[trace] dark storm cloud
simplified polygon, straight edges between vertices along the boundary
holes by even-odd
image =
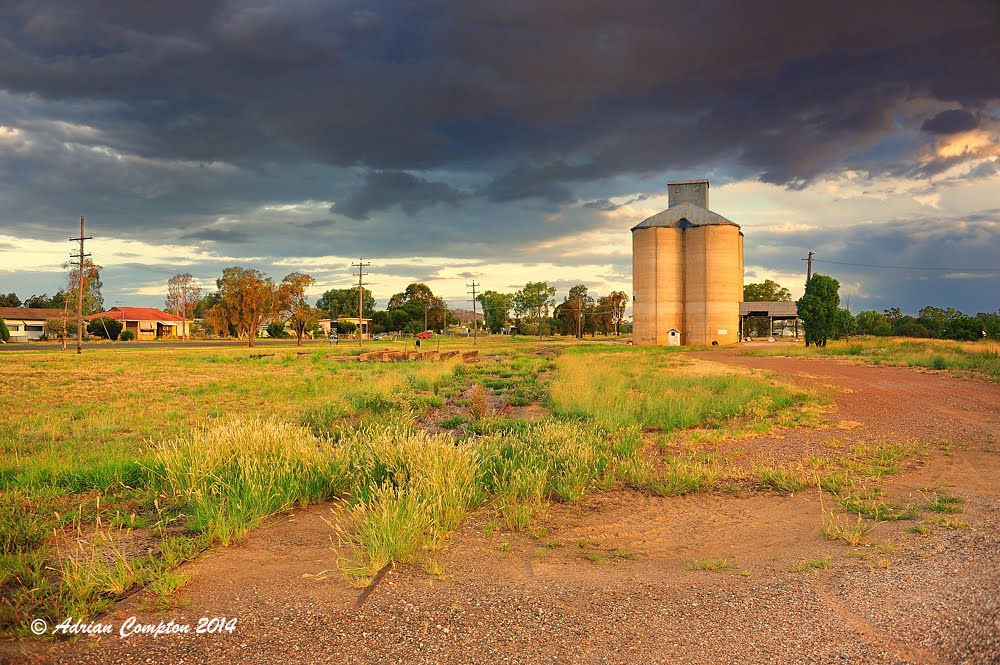
[[[952,110],[944,111],[924,121],[921,127],[922,130],[931,134],[941,135],[952,134],[971,130],[979,127],[979,121],[975,114],[963,109],[954,109]]]
[[[483,194],[496,202],[531,197],[553,202],[569,200],[576,181],[694,166],[732,159],[772,182],[793,183],[820,173],[852,150],[868,145],[892,129],[893,110],[907,98],[925,96],[971,107],[995,100],[999,86],[998,9],[988,0],[946,4],[931,1],[807,3],[779,0],[764,3],[572,2],[434,3],[408,6],[387,2],[340,4],[293,2],[262,6],[215,2],[132,4],[27,1],[5,8],[0,53],[0,88],[75,105],[99,100],[109,105],[97,123],[141,154],[196,160],[216,159],[251,164],[259,160],[312,160],[335,166],[364,166],[383,172],[453,166],[480,171],[488,183]],[[361,191],[347,214],[362,215],[381,208]]]
[[[401,171],[374,171],[367,174],[363,185],[335,204],[331,210],[357,220],[367,220],[371,212],[385,210],[398,204],[411,217],[422,209],[441,203],[455,205],[470,195],[445,183],[429,181]]]

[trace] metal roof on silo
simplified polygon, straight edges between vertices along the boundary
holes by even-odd
[[[712,211],[692,203],[685,202],[675,205],[648,218],[631,228],[631,231],[644,228],[660,227],[677,228],[686,228],[692,226],[723,225],[740,226],[734,222]]]

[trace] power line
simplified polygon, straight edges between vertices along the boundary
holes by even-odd
[[[1000,267],[990,268],[945,267],[911,266],[882,265],[876,264],[869,264],[813,259],[814,262],[848,266],[887,269],[893,269],[923,271],[966,272],[1000,272]]]

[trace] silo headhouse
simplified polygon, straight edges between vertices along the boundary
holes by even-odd
[[[633,250],[633,342],[638,345],[690,345],[731,344],[739,341],[739,306],[743,299],[743,235],[738,224],[708,209],[709,182],[705,180],[668,182],[668,209],[646,219],[632,228]]]

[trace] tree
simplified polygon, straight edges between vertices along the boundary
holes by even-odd
[[[893,307],[891,308],[887,308],[883,310],[886,317],[890,324],[890,326],[895,327],[896,323],[903,317],[900,307]]]
[[[33,295],[23,302],[23,306],[27,308],[50,309],[63,309],[65,302],[65,293],[60,290],[57,296],[50,298],[47,294]],[[57,303],[57,297],[59,298]]]
[[[16,308],[21,307],[21,301],[14,292],[6,294],[0,294],[0,307],[9,307]]]
[[[97,337],[113,340],[117,340],[122,330],[123,326],[122,322],[110,317],[99,317],[90,321],[86,328],[88,333]]]
[[[835,332],[835,319],[839,306],[839,282],[835,279],[826,275],[814,274],[806,284],[805,293],[796,303],[798,315],[804,324],[806,345],[814,343],[818,346],[826,346],[827,339]]]
[[[52,317],[48,318],[43,325],[43,330],[47,338],[52,339],[59,339],[62,350],[66,350],[66,342],[71,323],[76,317],[65,310]]]
[[[778,301],[787,302],[791,300],[791,295],[788,289],[769,279],[761,283],[752,283],[744,285],[744,302],[771,302]]]
[[[511,307],[513,303],[513,294],[503,293],[491,290],[487,290],[478,295],[477,299],[482,305],[486,328],[492,333],[500,333],[507,324]]]
[[[333,319],[343,317],[357,317],[358,305],[358,287],[344,289],[333,289],[325,291],[316,302],[316,307],[326,313]],[[363,318],[372,318],[375,311],[375,298],[369,289],[363,289]]]
[[[996,340],[1000,339],[1000,313],[994,313],[979,313],[975,316],[980,322],[982,328],[982,332],[988,338]]]
[[[104,307],[103,297],[101,291],[103,284],[100,277],[101,266],[96,265],[91,259],[85,258],[83,262],[83,316],[103,311]],[[51,306],[61,308],[67,305],[70,310],[75,310],[77,305],[80,280],[80,268],[76,265],[67,263],[62,266],[69,269],[67,290],[58,292],[50,302]]]
[[[543,324],[543,317],[548,318],[549,308],[555,304],[554,297],[556,293],[555,287],[551,287],[544,281],[527,283],[523,289],[514,294],[514,310],[522,315],[532,315],[537,321],[539,340],[544,333]]]
[[[744,285],[744,302],[787,302],[791,300],[791,295],[788,289],[769,279],[761,283],[753,283]],[[770,337],[773,332],[769,327],[770,321],[769,317],[763,316],[750,316],[745,319],[745,329],[749,335],[756,337]]]
[[[979,319],[959,313],[956,317],[949,319],[942,332],[943,336],[949,339],[963,341],[973,341],[979,339],[982,335],[983,329]]]
[[[191,273],[182,273],[173,276],[167,281],[168,293],[165,302],[166,308],[186,319],[192,319],[201,297],[201,288],[195,283]],[[185,321],[182,339],[187,338],[187,325]]]
[[[278,339],[285,339],[290,337],[290,335],[285,328],[284,323],[277,321],[272,321],[265,327],[269,338]]]
[[[835,313],[833,330],[830,336],[837,337],[841,337],[846,340],[852,335],[856,333],[857,327],[857,321],[850,311],[846,309],[841,308]]]
[[[235,331],[230,329],[230,322],[223,304],[220,301],[203,312],[202,317],[207,329],[217,336],[222,337],[235,334]]]
[[[621,334],[621,330],[625,315],[626,308],[628,304],[628,295],[622,291],[613,291],[607,297],[612,308],[612,312],[614,320],[614,327],[617,336]]]
[[[321,311],[310,306],[306,298],[305,289],[316,282],[309,274],[294,272],[283,278],[278,290],[279,308],[282,320],[290,324],[297,340],[297,345],[301,345],[304,334],[316,325],[320,317]]]
[[[10,338],[10,331],[2,317],[0,320],[0,340],[4,343],[9,342]]]
[[[856,318],[858,334],[878,335],[881,336],[888,335],[891,331],[891,326],[888,319],[883,313],[873,310],[859,312]]]
[[[430,288],[422,283],[410,283],[403,292],[393,295],[390,299],[387,307],[388,311],[405,311],[408,315],[408,320],[412,322],[420,322],[423,329],[432,328],[444,328],[447,324],[450,312],[444,299],[434,295]]]
[[[237,267],[224,268],[222,277],[217,280],[217,284],[221,298],[217,307],[221,307],[221,313],[235,329],[239,338],[246,334],[250,348],[254,346],[257,333],[262,324],[275,314],[277,303],[277,290],[272,279],[259,271]]]

